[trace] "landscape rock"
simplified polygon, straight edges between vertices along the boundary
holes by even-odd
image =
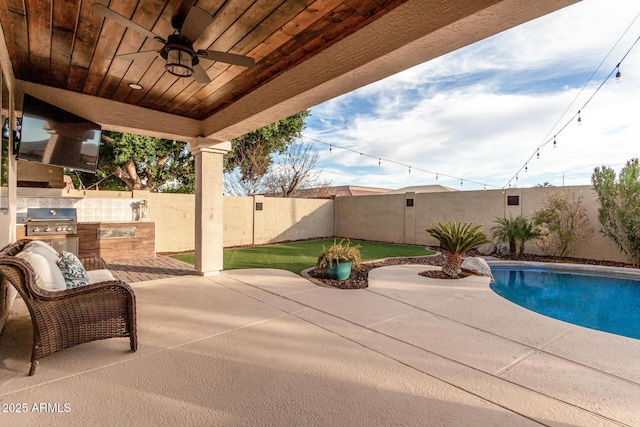
[[[497,254],[502,256],[506,256],[510,255],[510,250],[508,245],[504,244],[497,244],[496,248],[496,252]]]
[[[478,252],[483,255],[489,255],[493,253],[496,249],[496,245],[494,242],[490,242],[479,246],[477,249]]]
[[[461,266],[463,270],[466,270],[473,273],[477,275],[489,277],[493,283],[494,279],[491,270],[487,262],[483,258],[473,257],[468,258],[464,259]]]

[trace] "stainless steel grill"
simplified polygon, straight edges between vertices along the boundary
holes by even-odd
[[[27,208],[27,236],[64,235],[77,234],[77,212],[75,208]]]

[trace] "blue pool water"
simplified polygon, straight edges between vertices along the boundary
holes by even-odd
[[[627,279],[592,275],[557,272],[543,267],[517,267],[491,266],[495,281],[491,286],[492,290],[503,297],[521,306],[541,314],[578,325],[633,338],[640,339],[640,280]]]

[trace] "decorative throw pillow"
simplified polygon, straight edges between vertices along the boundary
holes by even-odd
[[[57,263],[60,257],[60,255],[53,247],[42,241],[38,240],[33,240],[26,244],[23,251],[36,253],[43,256],[50,262]]]
[[[62,251],[60,259],[58,262],[58,266],[65,280],[67,288],[75,288],[88,285],[89,284],[89,280],[87,272],[81,262],[74,254],[64,251]]]
[[[36,284],[39,288],[49,291],[59,291],[67,289],[64,277],[61,272],[56,263],[48,260],[40,254],[28,251],[23,251],[16,254],[16,257],[21,258],[28,262],[34,271]]]

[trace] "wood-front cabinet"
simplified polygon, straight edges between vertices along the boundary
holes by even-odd
[[[78,258],[100,256],[108,262],[112,261],[155,257],[155,222],[138,221],[136,222],[104,222],[78,223],[78,231],[76,235],[66,236],[26,236],[26,225],[17,225],[17,239],[26,238],[44,240],[54,240],[58,239],[71,240],[77,240],[77,252]],[[60,247],[55,249],[64,249]]]
[[[112,261],[155,257],[155,222],[138,221],[140,222],[124,222],[120,223],[110,222],[78,223],[79,251],[79,257],[87,257],[100,256],[108,262]]]

